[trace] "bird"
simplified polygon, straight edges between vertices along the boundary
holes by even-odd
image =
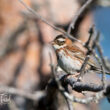
[[[68,38],[63,36],[64,35],[58,35],[51,43],[55,51],[57,58],[58,64],[61,68],[62,69],[67,73],[70,74],[74,74],[74,75],[79,72],[80,68],[81,70],[82,64],[83,64],[86,57],[86,52],[85,54],[84,50],[82,50]],[[85,72],[87,72],[89,70],[95,70],[101,72],[101,70],[97,65],[96,61],[90,58],[85,68]]]

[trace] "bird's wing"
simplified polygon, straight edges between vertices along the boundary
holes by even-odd
[[[74,53],[79,52],[83,54],[84,54],[86,53],[77,46],[75,45],[69,45],[71,46],[66,46],[66,49]]]
[[[91,55],[90,58],[87,63],[88,64],[91,66],[98,68],[97,66],[98,64],[97,63]],[[84,62],[86,56],[85,56],[81,54],[79,55],[75,55],[75,57],[76,57],[83,61]]]
[[[66,47],[68,52],[69,52],[72,56],[76,56],[75,57],[80,59],[80,61],[81,59],[83,63],[84,61],[86,56],[85,52],[78,47],[79,46],[73,45],[75,46],[68,46]],[[88,65],[92,66],[96,68],[100,68],[99,64],[98,63],[95,58],[91,55],[89,60],[88,63],[87,61]],[[68,51],[68,50],[69,50],[70,51]]]

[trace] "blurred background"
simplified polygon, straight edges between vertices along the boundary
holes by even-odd
[[[0,0],[0,84],[18,88],[21,89],[32,92],[32,91],[45,90],[47,84],[51,77],[51,70],[49,65],[50,63],[49,52],[51,51],[56,64],[56,58],[54,53],[48,43],[54,39],[56,35],[61,34],[56,31],[36,18],[24,8],[22,4],[17,0]],[[78,26],[74,33],[75,37],[85,42],[87,41],[89,36],[88,31],[91,25],[91,24],[95,23],[97,30],[99,30],[101,34],[100,44],[102,45],[104,56],[110,58],[110,21],[109,23],[110,17],[110,0],[93,0],[92,4],[87,8],[85,12],[81,18]],[[61,28],[66,31],[68,26],[72,19],[76,14],[78,10],[83,4],[87,0],[68,0],[70,1],[64,0],[24,0],[25,3],[40,14],[42,16],[51,23]],[[16,96],[11,99],[15,101],[16,110],[45,110],[45,106],[44,108],[31,101],[29,101],[20,96]],[[75,110],[105,110],[103,109],[109,110],[110,105],[105,98],[99,104],[95,104],[88,105],[78,104],[74,103]],[[2,104],[4,105],[0,105],[0,110],[15,110],[10,108],[7,104]],[[109,82],[110,78],[107,75],[107,79]],[[95,81],[100,78],[97,77]],[[63,110],[62,108],[58,110]]]

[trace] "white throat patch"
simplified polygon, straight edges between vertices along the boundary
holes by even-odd
[[[60,45],[54,44],[53,46],[55,50],[66,47],[66,44],[62,45]]]

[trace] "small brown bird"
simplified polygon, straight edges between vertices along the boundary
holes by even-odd
[[[57,57],[58,61],[58,65],[67,73],[70,74],[74,74],[79,71],[81,67],[84,62],[86,55],[84,51],[80,49],[77,45],[73,44],[73,42],[68,38],[66,38],[62,35],[58,35],[54,40],[52,43],[52,45],[55,50]],[[96,64],[95,60],[92,60],[90,59],[87,64],[85,68],[85,71],[92,70],[100,71],[99,72],[100,74],[101,70],[98,66],[97,68],[97,62]]]

